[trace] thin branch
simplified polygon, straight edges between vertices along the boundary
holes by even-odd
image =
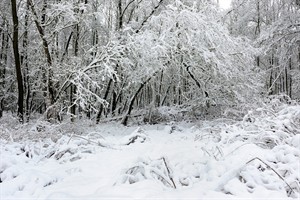
[[[62,85],[57,93],[56,97],[54,98],[54,102],[56,102],[59,98],[62,92],[67,89],[70,85],[71,84],[70,80],[74,73],[75,75],[75,72],[72,72],[65,81]]]
[[[265,162],[259,158],[257,157],[256,157],[252,159],[247,162],[246,165],[254,161],[254,160],[258,160],[266,165],[268,169],[271,169],[281,180],[285,182],[285,183],[289,188],[292,192],[296,194],[292,187],[288,184],[285,180],[278,172]]]
[[[139,33],[140,31],[149,19],[160,6],[164,0],[160,0],[157,6],[155,6],[151,13],[144,19],[140,26],[136,31],[136,33]]]
[[[109,147],[107,146],[106,146],[100,143],[101,142],[96,142],[84,137],[74,134],[72,134],[67,144],[69,144],[69,143],[73,137],[75,137],[85,140],[89,143],[94,144],[98,146],[105,147]]]
[[[135,0],[131,0],[126,6],[122,12],[120,18],[122,19],[126,11],[129,7]]]
[[[168,166],[164,157],[162,157],[162,159],[167,170],[168,174],[169,177],[172,183],[174,188],[176,189],[176,186],[174,181],[172,177]]]

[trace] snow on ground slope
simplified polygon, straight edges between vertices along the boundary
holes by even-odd
[[[137,127],[124,127],[115,123],[95,125],[85,122],[75,125],[65,124],[54,127],[50,125],[44,126],[45,130],[38,130],[30,124],[22,128],[30,134],[30,139],[21,138],[16,133],[3,136],[0,142],[1,147],[0,152],[1,157],[0,168],[0,199],[43,199],[48,200],[71,199],[295,199],[299,198],[300,164],[300,106],[289,106],[258,109],[248,113],[244,120],[239,122],[223,119],[193,123],[178,123],[154,125],[145,125]],[[14,131],[5,129],[3,124],[0,130]],[[34,133],[42,136],[33,138]],[[55,131],[63,134],[52,135]]]

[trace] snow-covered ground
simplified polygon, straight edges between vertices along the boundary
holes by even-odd
[[[278,105],[274,103],[266,107],[249,112],[242,121],[236,121],[225,119],[187,123],[186,122],[125,127],[113,122],[96,125],[88,121],[84,121],[74,124],[68,123],[56,125],[52,125],[42,122],[11,127],[12,121],[8,117],[1,119],[0,128],[1,135],[0,190],[0,200],[35,199],[57,200],[78,199],[296,199],[300,197],[300,105]]]

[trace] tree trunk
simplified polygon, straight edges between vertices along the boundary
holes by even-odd
[[[111,112],[112,116],[114,116],[116,111],[117,103],[117,94],[115,90],[112,91],[111,104]],[[115,85],[114,86],[115,88]]]
[[[289,78],[289,82],[287,83],[288,85],[288,94],[291,99],[292,97],[292,76],[291,72],[292,68],[292,61],[290,57],[289,62],[289,74],[287,78],[288,80]]]
[[[68,50],[70,43],[71,40],[74,32],[72,31],[69,36],[67,41],[66,46],[61,58],[61,62],[63,62],[65,58],[65,57],[68,53]]]
[[[204,95],[206,100],[205,103],[207,108],[211,107],[210,106],[209,96],[208,92],[203,90],[203,88],[202,88],[200,83],[199,82],[195,77],[189,70],[189,66],[184,65],[186,66],[186,69],[191,78],[192,78],[198,87],[202,92]]]
[[[157,103],[157,107],[159,107],[161,103],[161,99],[162,93],[161,95],[162,91],[163,77],[164,72],[162,70],[159,83],[159,85],[157,97],[157,101],[156,99]]]
[[[23,85],[23,81],[21,69],[21,65],[19,51],[19,47],[18,24],[18,18],[16,6],[16,0],[11,0],[12,11],[13,25],[13,49],[15,60],[15,64],[17,80],[18,90],[18,108],[17,112],[18,114],[19,120],[23,122],[23,102],[24,96]]]
[[[2,43],[1,41],[0,58],[0,118],[2,117],[3,109],[3,105],[5,93],[6,93],[5,90],[6,80],[5,82],[6,77],[6,73],[7,59],[8,46],[7,43],[9,42],[8,38],[9,38],[7,33],[6,33],[0,29],[1,37]],[[0,26],[4,28],[7,25],[5,21],[3,21],[2,25]]]
[[[103,103],[102,105],[101,103],[100,108],[97,115],[96,119],[96,123],[97,125],[100,121],[100,120],[103,110],[104,106],[103,108]],[[104,97],[103,99],[106,100],[109,92],[112,81],[112,79],[110,79],[107,86]]]
[[[122,29],[123,25],[123,17],[122,12],[123,14],[122,4],[122,0],[118,0],[118,7],[117,5],[118,13],[118,24],[117,29],[120,30]]]
[[[74,98],[75,91],[76,89],[74,85],[72,84],[70,87],[70,101],[71,105],[70,109],[71,115],[71,121],[74,122],[75,120],[76,105],[74,104],[75,96]]]
[[[74,103],[75,101],[76,91],[77,93],[76,85],[72,84],[71,83],[70,91],[70,95],[71,111],[71,121],[73,122],[75,120],[76,104]],[[74,28],[74,35],[73,39],[74,51],[74,56],[76,57],[78,56],[79,46],[79,26],[77,23]]]
[[[130,100],[127,112],[126,113],[122,120],[121,124],[124,124],[122,125],[127,126],[128,120],[129,117],[133,108],[133,106],[137,96],[146,84],[151,80],[152,76],[151,77],[150,77],[145,81],[142,83],[141,84],[137,91],[134,94]],[[156,72],[155,74],[153,76],[155,76]]]
[[[29,5],[34,16],[34,21],[40,36],[42,40],[43,47],[44,53],[45,53],[48,66],[48,68],[43,70],[45,71],[45,74],[43,75],[45,80],[44,81],[46,84],[46,100],[45,98],[46,106],[47,108],[51,106],[54,102],[54,93],[52,80],[52,76],[53,76],[51,68],[52,66],[52,60],[51,55],[49,50],[49,46],[47,41],[45,37],[44,27],[40,23],[38,20],[38,16],[35,10],[34,5],[32,2],[32,0],[27,0],[28,5]],[[45,20],[44,17],[45,17],[43,14],[42,18],[43,22]],[[46,75],[46,71],[49,73]]]
[[[24,26],[25,26],[23,44],[23,51],[22,60],[22,64],[24,67],[24,80],[25,98],[25,114],[26,122],[29,122],[30,110],[30,97],[31,95],[29,75],[28,58],[28,31],[29,13],[29,4],[26,5],[26,10]]]

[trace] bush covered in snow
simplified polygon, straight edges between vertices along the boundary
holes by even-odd
[[[240,120],[222,118],[211,120],[201,120],[191,123],[173,121],[167,124],[145,125],[138,127],[125,127],[113,122],[97,125],[84,120],[79,123],[71,123],[51,124],[39,120],[35,122],[21,125],[10,115],[5,115],[1,120],[0,161],[0,175],[1,199],[35,198],[42,199],[50,199],[60,196],[74,198],[105,198],[114,197],[118,194],[117,198],[150,198],[175,197],[181,199],[202,197],[206,198],[278,198],[282,199],[299,198],[300,194],[300,107],[297,103],[278,98],[272,98],[260,108],[251,110]],[[171,116],[171,110],[159,111],[167,116]],[[83,186],[82,182],[87,183],[87,187]],[[179,114],[173,110],[174,116]]]

